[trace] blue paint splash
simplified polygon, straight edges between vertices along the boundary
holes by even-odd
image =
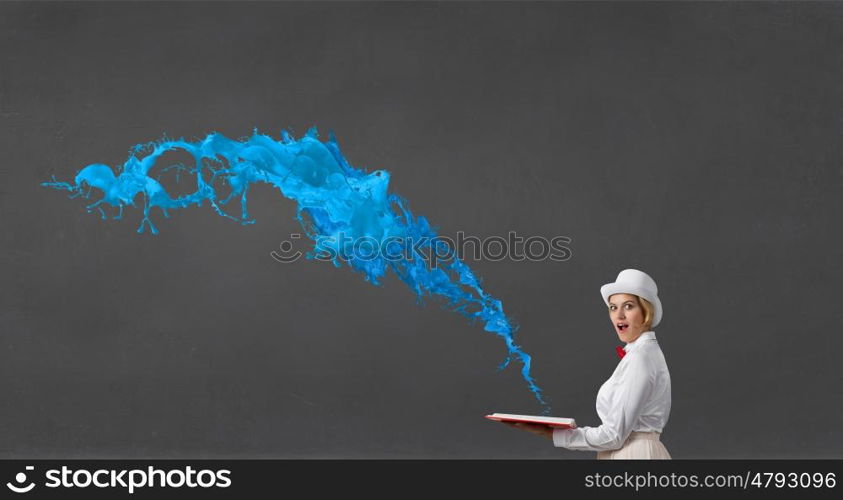
[[[41,185],[71,192],[70,198],[89,198],[94,187],[103,193],[103,197],[86,207],[89,212],[95,209],[107,220],[103,205],[115,207],[120,211],[112,218],[121,219],[124,206],[133,206],[140,195],[143,199],[143,217],[137,232],[157,234],[158,230],[151,220],[151,210],[157,206],[167,218],[169,211],[207,202],[218,214],[244,224],[254,223],[247,211],[247,195],[250,185],[259,182],[268,183],[279,189],[282,195],[297,202],[296,217],[315,247],[306,257],[312,259],[320,252],[332,253],[335,267],[344,262],[375,285],[380,285],[379,280],[390,268],[413,290],[420,303],[423,296],[438,296],[447,300],[447,306],[474,322],[482,321],[485,330],[502,337],[509,354],[499,367],[502,371],[514,357],[522,364],[521,375],[547,415],[551,411],[530,373],[531,357],[513,341],[517,326],[504,313],[502,303],[483,290],[478,279],[449,246],[438,240],[436,231],[423,216],[414,216],[403,198],[388,192],[390,174],[383,170],[368,172],[352,167],[343,156],[333,133],[323,144],[314,126],[298,141],[283,130],[279,141],[254,129],[252,137],[233,140],[215,132],[198,141],[163,139],[134,146],[118,174],[107,164],[91,164],[80,170],[71,184],[54,179]],[[194,192],[173,198],[150,172],[164,153],[177,150],[188,152],[196,162],[193,168],[178,164],[163,168],[157,176],[175,167],[178,182],[180,173],[186,169],[197,185]],[[343,238],[347,241],[363,238],[380,243],[389,238],[389,258],[364,250],[364,246],[355,246],[351,252],[337,244]],[[240,216],[230,215],[220,208],[233,199],[240,200]],[[432,266],[431,255],[440,257]],[[230,193],[223,198],[219,191]]]

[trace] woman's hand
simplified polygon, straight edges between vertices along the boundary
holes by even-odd
[[[553,439],[553,428],[549,426],[541,424],[537,424],[521,422],[504,422],[506,425],[533,433],[551,440]]]

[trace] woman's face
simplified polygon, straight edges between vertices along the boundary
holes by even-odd
[[[621,341],[626,342],[632,342],[638,338],[642,333],[648,330],[644,323],[644,311],[640,305],[635,295],[627,294],[615,294],[609,297],[609,314],[613,325]]]

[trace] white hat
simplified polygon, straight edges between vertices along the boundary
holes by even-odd
[[[655,328],[661,320],[662,316],[662,305],[657,294],[658,290],[655,282],[650,276],[643,272],[635,269],[625,269],[619,273],[615,282],[603,285],[600,290],[605,303],[609,307],[609,297],[614,294],[622,293],[633,294],[643,298],[653,304],[655,310],[651,328]]]

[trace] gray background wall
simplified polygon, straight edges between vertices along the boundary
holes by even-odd
[[[280,265],[268,255],[297,228],[293,204],[265,185],[253,190],[249,204],[258,224],[243,227],[203,207],[156,218],[161,235],[136,234],[140,211],[127,210],[123,221],[104,221],[84,211],[84,202],[38,185],[53,174],[65,181],[89,163],[122,164],[130,146],[162,137],[200,137],[215,130],[234,138],[287,128],[298,136],[314,125],[335,132],[351,164],[392,172],[392,188],[445,234],[569,236],[572,258],[565,262],[468,261],[520,326],[518,341],[534,358],[533,374],[552,401],[553,413],[596,426],[596,390],[615,368],[617,340],[597,290],[625,267],[641,268],[656,278],[665,307],[664,321],[656,330],[671,371],[674,407],[662,439],[675,458],[841,457],[841,290],[840,237],[843,79],[843,5],[836,3],[151,3],[0,3],[0,106],[2,285],[0,312],[0,457],[526,457],[592,459],[594,454],[553,448],[547,441],[482,419],[487,412],[535,413],[540,410],[514,366],[498,373],[504,342],[432,301],[423,307],[395,276],[376,288],[349,269],[311,261]]]

